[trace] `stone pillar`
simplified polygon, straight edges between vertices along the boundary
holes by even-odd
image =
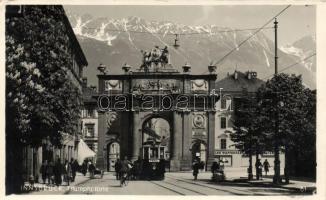
[[[173,171],[179,171],[180,169],[180,162],[182,147],[182,121],[181,114],[176,111],[174,111],[173,114],[173,139],[172,144],[173,144],[172,148],[171,165],[170,170]]]
[[[140,155],[141,139],[141,135],[139,130],[139,126],[141,126],[140,121],[140,119],[139,112],[135,112],[137,111],[133,112],[133,121],[132,125],[133,129],[132,138],[132,147],[133,145],[132,154],[132,161],[137,160]]]
[[[182,151],[181,166],[181,170],[191,170],[191,153],[190,149],[191,147],[192,129],[191,116],[190,112],[183,112],[182,115],[183,122],[182,141]]]
[[[97,158],[96,165],[99,169],[106,170],[106,159],[105,155],[106,155],[104,151],[106,151],[106,142],[105,144],[106,138],[107,127],[106,118],[105,112],[98,112],[98,145]]]
[[[126,155],[128,159],[131,159],[133,155],[133,112],[127,111],[123,111],[119,113],[120,131],[120,158],[123,159]]]
[[[41,180],[40,168],[42,164],[43,158],[42,159],[42,154],[43,150],[42,150],[43,148],[41,147],[43,146],[37,148],[37,157],[36,172],[35,170],[36,176],[40,179],[37,181],[41,181],[42,179]]]
[[[215,112],[213,111],[209,111],[207,112],[208,118],[208,152],[207,169],[210,169],[211,165],[214,161],[215,147]]]

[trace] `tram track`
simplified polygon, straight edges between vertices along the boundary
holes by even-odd
[[[151,181],[149,182],[158,186],[171,191],[180,195],[194,195],[192,194],[187,194],[188,192],[183,192],[179,190],[179,191],[175,188],[178,188],[185,191],[190,191],[192,193],[194,193],[198,195],[207,196],[207,194],[202,193],[192,189],[175,184],[170,182],[164,181],[159,182],[153,181]],[[171,188],[172,187],[166,186],[169,185],[173,187],[173,189]],[[164,185],[165,184],[166,184],[168,185]]]
[[[170,176],[166,176],[166,178],[167,178],[178,181],[193,185],[199,186],[207,189],[208,188],[213,190],[222,191],[220,192],[225,192],[229,193],[233,195],[255,195],[254,193],[250,193],[248,194],[247,190],[246,192],[242,190],[238,189],[232,187],[229,189],[228,190],[214,187],[207,184],[204,184],[197,182],[196,183],[185,180]],[[230,189],[235,190],[235,191],[231,191]],[[236,190],[238,192],[235,192]]]

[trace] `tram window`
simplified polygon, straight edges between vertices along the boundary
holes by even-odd
[[[161,147],[160,150],[160,159],[164,159],[164,147]]]
[[[151,158],[158,158],[158,148],[153,148],[152,150],[152,154]]]
[[[146,147],[144,149],[144,157],[145,159],[149,159],[149,149],[150,148]]]

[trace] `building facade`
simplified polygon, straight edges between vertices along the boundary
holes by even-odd
[[[243,91],[247,91],[249,95],[254,95],[254,94],[260,86],[265,83],[257,77],[257,73],[255,72],[248,71],[244,73],[236,70],[233,74],[229,74],[224,78],[216,82],[216,88],[218,88],[221,97],[219,102],[217,102],[216,107],[216,114],[215,118],[216,122],[215,131],[215,157],[219,159],[224,159],[226,167],[239,168],[247,168],[249,165],[249,157],[245,155],[240,151],[236,149],[230,137],[230,133],[233,132],[233,121],[236,117],[235,114],[236,104],[239,104],[243,95]],[[271,152],[266,152],[258,157],[264,161],[266,158],[272,167],[274,166],[274,154]],[[281,167],[284,168],[284,154],[281,154]],[[252,156],[253,164],[255,164],[256,160],[256,155]]]
[[[98,147],[98,118],[97,105],[97,101],[92,97],[97,94],[96,87],[90,86],[87,85],[87,78],[83,78],[83,108],[81,112],[82,118],[82,137],[85,142],[91,150],[93,150],[96,154]]]

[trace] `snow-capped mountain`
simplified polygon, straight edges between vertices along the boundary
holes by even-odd
[[[139,68],[142,61],[142,57],[141,50],[148,51],[156,45],[161,47],[168,46],[172,65],[180,71],[182,66],[187,62],[192,65],[192,73],[197,74],[201,74],[207,72],[207,66],[212,62],[218,61],[232,49],[236,49],[231,55],[218,64],[218,68],[219,78],[223,78],[228,72],[232,73],[235,70],[245,71],[250,70],[257,71],[259,78],[266,79],[271,77],[274,71],[274,43],[264,35],[264,30],[260,32],[238,48],[239,44],[252,34],[255,30],[238,31],[225,27],[219,27],[214,25],[196,26],[191,26],[165,21],[147,21],[138,17],[130,17],[121,19],[95,18],[89,15],[78,16],[78,15],[69,14],[69,19],[89,62],[89,65],[85,71],[90,83],[97,86],[97,80],[96,76],[98,63],[103,63],[109,66],[109,71],[114,74],[121,73],[123,64],[127,63],[135,68]],[[302,56],[310,50],[314,51],[315,47],[310,47],[305,49],[298,43],[288,47],[283,47],[279,53],[279,72],[282,68],[301,60],[298,58]],[[312,88],[315,88],[315,79],[314,64],[301,63],[284,71],[290,73],[302,74],[304,79],[305,84]],[[180,47],[177,49],[173,48],[174,41],[176,32],[178,34]],[[298,49],[302,50],[302,54]]]
[[[303,60],[306,58],[314,54],[316,50],[316,42],[315,37],[311,36],[305,36],[299,40],[290,45],[290,44],[280,48],[282,51],[286,53],[291,55],[296,56],[298,61],[301,61],[301,64],[308,69],[314,72],[316,72],[316,59],[311,59]]]

